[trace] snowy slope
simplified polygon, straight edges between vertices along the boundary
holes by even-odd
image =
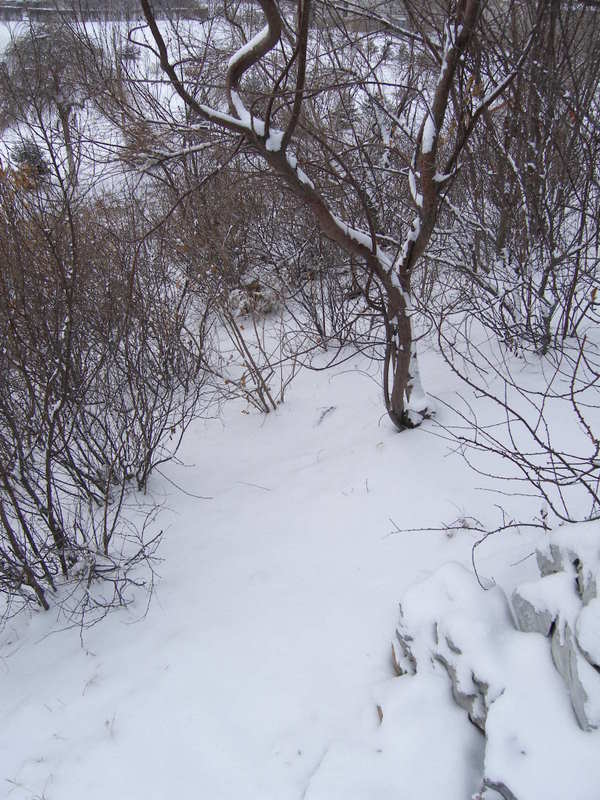
[[[490,497],[473,489],[483,484],[430,428],[398,436],[382,416],[379,389],[372,376],[351,366],[331,372],[301,374],[289,391],[289,401],[275,414],[264,418],[239,406],[226,409],[224,418],[198,423],[185,440],[180,462],[155,478],[150,491],[165,506],[158,521],[164,529],[159,579],[147,616],[142,592],[135,607],[115,613],[82,635],[48,613],[10,621],[0,638],[1,674],[0,797],[64,800],[105,798],[108,792],[122,800],[150,800],[175,796],[277,800],[297,798],[464,798],[476,790],[482,755],[482,738],[450,700],[449,685],[441,675],[435,691],[415,678],[394,695],[395,717],[407,723],[379,729],[378,698],[392,676],[390,645],[398,615],[397,604],[407,587],[450,559],[468,564],[475,534],[394,533],[390,518],[403,528],[437,524],[467,514],[485,517]],[[527,536],[511,535],[482,547],[480,566],[486,576],[532,552]],[[425,360],[426,377],[434,392],[449,391],[448,377],[431,353]],[[528,560],[508,571],[515,582],[528,575]]]

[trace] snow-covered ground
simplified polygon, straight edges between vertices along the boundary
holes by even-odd
[[[505,606],[472,581],[465,590],[464,569],[472,573],[471,548],[481,535],[467,529],[476,519],[493,528],[507,517],[529,522],[540,516],[537,498],[493,494],[504,486],[471,471],[440,428],[453,419],[444,402],[465,408],[454,393],[461,388],[434,351],[428,351],[422,367],[428,391],[440,398],[438,418],[414,432],[397,434],[383,415],[377,367],[359,358],[327,372],[300,372],[278,412],[265,417],[237,403],[224,408],[222,415],[195,424],[187,433],[178,459],[153,476],[147,500],[163,506],[156,525],[165,530],[151,603],[141,589],[131,607],[115,611],[94,627],[80,630],[54,611],[17,615],[0,632],[0,796],[17,800],[105,800],[109,793],[119,800],[159,800],[189,796],[225,800],[464,800],[479,792],[485,762],[498,770],[514,759],[524,800],[536,800],[536,765],[559,764],[556,774],[544,772],[543,800],[562,800],[571,786],[574,800],[600,798],[600,770],[594,767],[594,747],[600,753],[600,734],[578,730],[565,687],[552,666],[546,640],[538,634],[520,634],[508,626]],[[452,699],[448,675],[438,663],[401,678],[395,675],[391,649],[399,619],[398,603],[406,597],[418,620],[418,646],[431,654],[434,618],[464,636],[480,671],[494,678],[495,706],[489,722],[497,736],[497,748],[484,752],[484,737]],[[509,597],[516,586],[538,578],[533,552],[545,535],[524,529],[491,536],[477,551],[478,574],[484,586],[500,585]],[[517,385],[537,379],[537,366],[523,365]],[[15,28],[0,23],[0,53]],[[494,473],[498,465],[483,454],[476,463]],[[409,531],[448,524],[459,532]],[[477,409],[487,423],[489,410],[478,398]],[[598,629],[587,626],[595,649]],[[556,430],[570,441],[570,426]]]
[[[14,23],[10,23],[0,22],[0,54],[3,53],[6,48],[11,40],[15,27]]]
[[[54,800],[97,799],[146,800],[193,796],[217,799],[286,800],[385,800],[389,798],[463,800],[479,789],[484,738],[452,702],[446,674],[396,678],[392,667],[391,643],[398,620],[398,603],[409,586],[450,560],[469,565],[475,533],[398,533],[394,529],[434,525],[470,515],[493,522],[490,495],[476,489],[485,485],[437,435],[435,423],[399,436],[382,416],[378,384],[362,362],[327,372],[302,372],[288,391],[288,399],[275,415],[261,416],[238,405],[226,408],[222,417],[197,423],[186,437],[179,459],[154,478],[150,492],[164,507],[158,521],[165,530],[158,579],[147,615],[143,591],[130,609],[114,612],[90,630],[69,629],[51,612],[15,617],[0,634],[0,797]],[[482,576],[510,586],[535,575],[532,535],[511,533],[490,540],[480,548],[478,565]],[[424,358],[424,374],[432,392],[450,398],[453,385],[433,352]],[[387,696],[382,723],[377,708]]]

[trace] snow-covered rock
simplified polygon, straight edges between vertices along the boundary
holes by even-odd
[[[593,730],[600,721],[600,676],[586,654],[598,652],[598,605],[593,599],[584,607],[583,598],[588,597],[594,573],[591,560],[593,548],[582,556],[578,548],[567,551],[559,545],[541,548],[537,561],[544,563],[543,578],[518,586],[512,597],[514,620],[504,593],[497,587],[484,592],[473,574],[459,564],[447,564],[410,590],[403,596],[400,620],[393,648],[395,669],[405,682],[413,675],[446,674],[455,703],[466,710],[471,721],[485,736],[485,751],[481,768],[481,788],[477,798],[513,800],[560,800],[569,794],[573,786],[582,787],[581,774],[586,774],[585,787],[578,789],[577,800],[595,800],[600,782],[600,733]],[[572,565],[578,558],[582,568]]]
[[[566,527],[550,534],[544,544],[537,549],[536,556],[542,578],[517,587],[512,596],[512,606],[517,625],[522,632],[534,631],[551,637],[551,652],[553,661],[567,688],[578,724],[585,732],[600,727],[600,675],[598,668],[600,661],[600,607],[597,595],[598,579],[600,572],[600,529],[596,523]]]
[[[518,628],[524,632],[537,632],[547,637],[550,633],[559,613],[559,607],[553,603],[553,593],[558,589],[560,593],[568,596],[571,588],[564,585],[568,578],[562,573],[556,573],[547,576],[538,581],[522,584],[514,591],[511,599],[513,611]]]
[[[536,551],[537,562],[542,576],[560,572],[574,572],[576,590],[585,606],[594,598],[598,596],[598,582],[600,575],[600,525],[595,521],[587,524],[565,526],[549,534],[545,544]]]
[[[573,630],[568,622],[561,619],[555,627],[551,640],[551,650],[553,661],[568,689],[571,701],[579,726],[585,731],[596,729],[600,727],[600,676],[588,662],[577,644]]]
[[[595,597],[582,609],[577,619],[575,635],[578,644],[588,661],[595,667],[600,668],[600,598]]]
[[[400,609],[401,617],[393,647],[395,665],[399,674],[414,674],[433,662],[442,666],[450,679],[452,692],[455,702],[467,711],[470,720],[483,732],[490,700],[497,689],[493,659],[488,658],[494,649],[494,633],[510,621],[509,611],[504,597],[498,589],[483,594],[474,578],[459,564],[449,563],[424,582],[416,585],[405,595]]]

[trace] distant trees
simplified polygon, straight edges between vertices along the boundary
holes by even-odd
[[[37,127],[39,134],[54,138],[51,125],[45,124],[44,119],[47,114],[54,115],[58,121],[61,141],[48,141],[44,143],[56,158],[60,158],[62,149],[68,168],[68,178],[74,184],[77,180],[77,160],[76,110],[83,108],[86,99],[95,91],[84,62],[90,51],[80,47],[73,29],[67,23],[59,21],[32,27],[10,42],[4,55],[4,64],[0,76],[0,95],[5,104],[4,123],[14,124],[23,123]]]

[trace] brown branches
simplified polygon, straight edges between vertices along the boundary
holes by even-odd
[[[105,200],[75,202],[48,187],[22,189],[7,172],[0,179],[0,252],[3,268],[0,278],[0,374],[0,592],[23,603],[32,600],[47,609],[66,585],[79,585],[83,561],[90,581],[108,575],[122,597],[135,565],[149,560],[154,546],[146,547],[142,533],[125,525],[122,512],[134,486],[144,491],[154,467],[173,456],[188,424],[198,412],[205,381],[201,366],[201,334],[193,345],[183,333],[192,298],[187,283],[176,283],[162,234],[144,238],[141,207]],[[135,543],[138,556],[124,561],[120,554],[125,541]]]
[[[239,96],[239,84],[242,77],[251,67],[259,63],[277,44],[280,38],[282,26],[279,10],[274,0],[257,0],[265,16],[266,26],[243,47],[238,50],[229,61],[226,77],[226,89],[231,113],[246,122],[248,113]],[[265,120],[265,133],[268,126],[268,120]]]
[[[294,103],[290,118],[282,138],[281,150],[285,153],[293,135],[299,120],[305,93],[309,26],[311,11],[311,0],[298,0],[298,7],[299,29],[295,51],[298,55],[298,68],[294,98]]]

